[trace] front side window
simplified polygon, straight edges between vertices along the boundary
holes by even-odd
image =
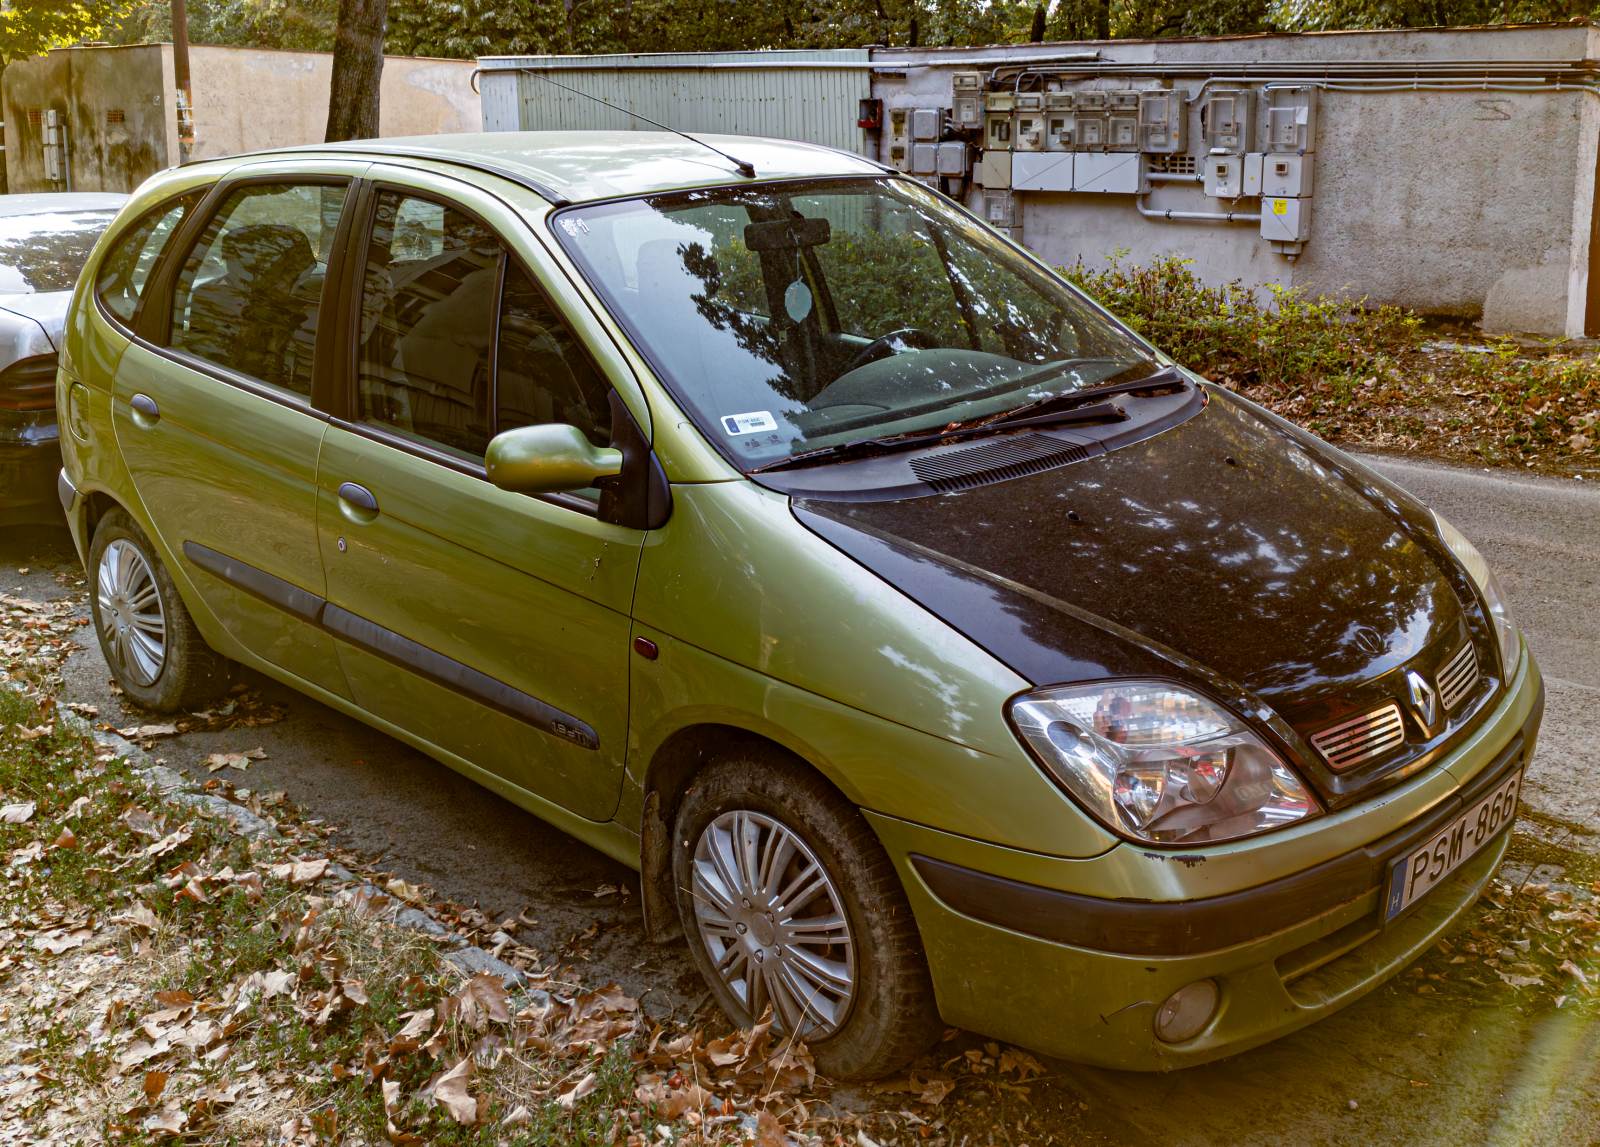
[[[393,191],[379,194],[364,272],[357,383],[359,419],[473,461],[481,460],[492,436],[523,425],[556,422],[576,425],[599,446],[609,441],[608,385],[548,296],[487,227],[455,207]]]
[[[1153,375],[1161,368],[1153,352],[1061,280],[1049,275],[953,205],[908,180],[843,179],[702,190],[569,208],[555,215],[556,235],[703,431],[748,471],[857,439],[935,430],[952,422],[998,415],[1039,399]]]
[[[108,310],[124,322],[131,322],[146,284],[165,245],[184,217],[203,198],[204,190],[198,190],[181,196],[150,211],[119,237],[101,264],[95,291]]]
[[[309,397],[312,383],[312,365],[328,256],[347,192],[340,184],[248,184],[232,191],[211,218],[185,262],[175,287],[170,346],[288,392]]]

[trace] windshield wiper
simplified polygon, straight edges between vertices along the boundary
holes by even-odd
[[[753,469],[750,473],[768,472],[826,458],[835,460],[867,454],[878,454],[949,442],[1015,426],[1078,424],[1125,420],[1128,416],[1123,407],[1107,402],[1099,402],[1092,405],[1080,405],[1068,410],[1018,419],[1012,417],[1016,411],[967,424],[954,424],[935,431],[914,431],[903,434],[858,440],[799,453]],[[1035,404],[1030,404],[1020,410],[1031,410]]]

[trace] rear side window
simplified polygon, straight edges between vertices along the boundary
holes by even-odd
[[[200,189],[164,203],[144,215],[118,238],[102,263],[96,283],[96,293],[107,310],[125,323],[131,323],[146,285],[161,253],[179,224],[200,201],[206,191]]]
[[[345,186],[298,184],[252,184],[237,188],[227,196],[191,250],[174,289],[170,346],[300,396],[311,394],[313,356],[328,254],[346,198]]]
[[[387,190],[379,195],[367,255],[362,299],[357,404],[360,419],[471,460],[481,460],[491,438],[506,429],[556,421],[577,426],[598,445],[610,441],[608,385],[544,291],[508,253],[493,231],[455,207]]]

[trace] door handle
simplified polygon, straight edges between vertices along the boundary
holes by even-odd
[[[136,393],[129,399],[134,423],[142,428],[148,429],[154,426],[160,419],[160,412],[157,403],[149,396],[143,393]]]
[[[379,510],[378,503],[374,495],[366,488],[356,483],[344,482],[338,487],[338,494],[341,504],[341,508],[347,518],[360,522],[369,521],[376,516]]]

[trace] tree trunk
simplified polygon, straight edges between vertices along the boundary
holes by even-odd
[[[327,142],[377,137],[379,133],[379,98],[388,0],[339,0],[336,39],[333,56],[329,111],[325,138]]]

